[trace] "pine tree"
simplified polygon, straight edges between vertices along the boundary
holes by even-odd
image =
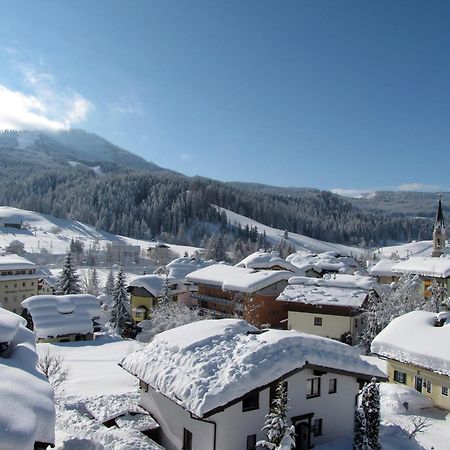
[[[380,399],[379,386],[374,377],[370,383],[365,384],[361,392],[361,401],[355,415],[355,425],[354,444],[356,450],[380,450],[381,446],[379,440],[380,418]]]
[[[128,294],[125,285],[125,277],[122,268],[120,268],[117,274],[117,276],[113,294],[113,300],[111,316],[111,322],[114,326],[117,332],[122,335],[127,325],[127,324],[131,323],[130,308],[130,304],[128,298]]]
[[[99,280],[97,270],[95,267],[90,270],[89,275],[89,288],[88,293],[96,297],[98,297],[100,293]]]
[[[277,385],[275,398],[272,402],[270,413],[266,415],[266,421],[261,431],[266,432],[267,439],[257,442],[257,446],[263,447],[271,450],[275,450],[288,445],[293,445],[293,438],[294,432],[293,427],[289,426],[287,419],[287,403],[288,401],[286,388],[284,382],[280,381]]]
[[[62,271],[59,277],[59,284],[57,293],[61,295],[72,294],[80,294],[79,276],[76,274],[76,270],[73,266],[72,257],[70,250],[66,255]]]
[[[166,271],[165,276],[163,283],[162,290],[161,302],[164,303],[170,303],[171,300],[169,282],[168,274]]]
[[[107,282],[106,280],[105,290],[107,294],[112,295],[114,291],[114,283],[115,285],[114,279],[114,275],[112,270],[111,270],[108,275]]]

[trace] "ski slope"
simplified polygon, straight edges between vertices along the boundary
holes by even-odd
[[[288,237],[288,241],[295,247],[297,251],[305,251],[315,253],[330,252],[330,251],[349,256],[357,256],[366,252],[366,250],[355,247],[348,246],[340,244],[331,243],[319,240],[302,235],[289,232]],[[272,244],[279,242],[284,237],[284,230],[277,229],[263,224],[254,220],[231,211],[217,206],[219,212],[225,212],[228,222],[233,225],[237,226],[240,224],[242,228],[247,225],[250,227],[257,227],[259,233],[265,232],[267,240]]]
[[[4,223],[22,223],[27,229],[20,230],[15,228],[0,226],[0,248],[5,247],[13,240],[20,240],[25,246],[25,251],[29,253],[40,253],[43,248],[53,255],[61,255],[66,253],[69,248],[72,239],[77,239],[84,243],[84,248],[88,249],[91,245],[97,244],[100,249],[105,249],[107,245],[113,243],[140,246],[142,250],[146,250],[152,241],[140,240],[116,235],[99,230],[92,226],[84,224],[78,221],[58,218],[48,215],[6,206],[0,206],[0,225]],[[199,248],[187,246],[170,245],[171,250],[179,256],[183,256],[186,251],[190,256]]]

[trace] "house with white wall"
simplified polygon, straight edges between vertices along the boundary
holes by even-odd
[[[296,449],[309,449],[314,445],[352,436],[355,403],[361,383],[372,378],[385,379],[384,375],[374,366],[363,360],[356,349],[332,340],[293,331],[268,329],[260,330],[239,319],[203,320],[158,334],[145,348],[123,358],[120,365],[140,380],[140,405],[152,415],[161,427],[157,442],[169,450],[255,450],[257,441],[264,438],[261,428],[269,411],[277,383],[286,382],[288,399],[288,419],[295,427],[297,435]]]
[[[27,319],[29,328],[33,330],[36,334],[38,342],[67,342],[93,339],[94,332],[99,330],[99,326],[98,322],[101,312],[99,300],[94,296],[87,294],[71,294],[67,295],[39,295],[31,297],[23,301],[24,315]]]
[[[42,450],[55,444],[55,411],[53,390],[47,379],[37,368],[38,357],[36,351],[35,334],[26,328],[26,321],[17,315],[0,307],[0,397],[1,401],[0,414],[0,448],[11,450]]]
[[[445,409],[450,411],[450,352],[448,346],[450,339],[450,312],[435,313],[424,311],[413,311],[395,319],[383,330],[379,333],[373,341],[371,347],[371,352],[388,361],[388,374],[389,382],[408,386],[413,388],[434,401],[435,406]]]
[[[365,326],[365,310],[371,292],[376,293],[376,282],[374,278],[357,275],[337,274],[333,275],[327,274],[323,278],[293,277],[289,279],[289,284],[277,298],[284,306],[288,313],[288,329],[294,330],[339,340],[350,343],[362,332]]]

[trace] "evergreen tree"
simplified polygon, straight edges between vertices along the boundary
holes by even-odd
[[[425,304],[425,309],[431,311],[438,313],[445,309],[445,301],[447,297],[447,289],[442,285],[437,282],[436,279],[433,279],[432,283],[427,289],[430,293],[429,301]]]
[[[287,418],[287,403],[288,401],[286,388],[284,382],[280,381],[277,385],[275,398],[272,402],[270,413],[266,415],[266,421],[261,431],[266,432],[267,439],[257,442],[257,446],[263,447],[272,450],[278,450],[281,446],[285,447],[294,443],[293,437],[294,435],[294,430],[292,426],[289,426]]]
[[[127,325],[131,323],[130,308],[130,304],[128,299],[128,295],[125,284],[125,277],[122,268],[120,268],[117,274],[117,276],[113,294],[113,299],[111,315],[111,322],[114,326],[117,332],[122,335],[126,329]]]
[[[89,272],[89,286],[88,293],[96,297],[98,297],[100,293],[99,279],[98,276],[97,270],[94,266]]]
[[[112,295],[114,291],[114,275],[112,270],[111,270],[108,275],[107,282],[106,280],[105,290],[107,294]]]
[[[166,270],[165,277],[163,283],[162,290],[162,294],[161,299],[162,303],[167,303],[171,302],[171,297],[170,293],[169,280],[167,271]]]
[[[72,294],[80,294],[79,276],[77,274],[72,262],[72,255],[69,251],[66,255],[62,271],[59,277],[59,280],[57,293],[61,295]]]
[[[379,441],[380,417],[380,399],[379,386],[374,377],[370,383],[365,384],[361,392],[361,400],[355,416],[355,424],[354,445],[357,450],[380,450],[381,446]]]

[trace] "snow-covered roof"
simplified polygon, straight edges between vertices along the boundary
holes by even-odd
[[[147,275],[143,275],[135,278],[129,283],[129,287],[139,287],[143,288],[150,293],[153,297],[162,297],[163,293],[163,289],[165,280],[165,275],[151,274]],[[173,295],[183,290],[183,288],[178,285],[181,280],[174,279],[169,276],[168,279],[169,287],[175,284],[178,286],[174,289],[170,289],[170,294]]]
[[[203,417],[239,398],[254,389],[263,387],[296,369],[300,370],[308,364],[329,368],[370,377],[375,376],[385,378],[380,370],[363,360],[356,349],[333,340],[298,332],[270,329],[260,333],[258,329],[241,320],[233,319],[221,319],[219,320],[206,320],[182,326],[159,334],[142,349],[123,358],[120,364],[123,368],[147,383],[153,388],[194,414]]]
[[[93,333],[93,318],[100,316],[100,307],[99,300],[94,296],[87,294],[73,294],[71,295],[39,295],[30,297],[22,302],[22,307],[27,309],[31,315],[33,321],[35,334],[40,338],[44,338],[54,337],[71,334],[84,334]]]
[[[265,288],[280,281],[286,281],[292,276],[292,272],[277,270],[256,270],[222,264],[215,264],[194,272],[186,276],[186,281],[199,284],[203,284],[221,287],[224,290],[236,291],[248,293],[253,293]]]
[[[342,256],[330,251],[331,252],[327,252],[316,254],[306,254],[303,252],[293,253],[285,259],[297,268],[297,273],[305,275],[307,271],[312,269],[319,273],[326,272],[332,272],[352,274],[357,271],[362,272],[364,270],[353,257],[347,256]]]
[[[126,414],[117,418],[116,421],[117,426],[122,429],[134,430],[143,432],[144,431],[152,430],[156,429],[160,427],[159,425],[153,417],[147,413],[143,414]]]
[[[172,279],[183,280],[188,274],[200,269],[211,265],[217,263],[213,260],[204,260],[200,258],[185,257],[181,257],[172,261],[166,265],[166,270],[169,270],[168,276]]]
[[[327,305],[345,307],[360,308],[363,304],[369,293],[375,286],[375,280],[370,277],[342,274],[331,275],[327,274],[322,278],[298,277],[293,277],[289,279],[289,284],[277,298],[278,301],[296,302],[317,305]]]
[[[394,319],[385,329],[380,332],[372,342],[371,351],[381,356],[417,366],[450,376],[450,353],[448,347],[450,340],[450,321],[448,318],[442,327],[435,327],[436,314],[431,312],[423,311],[414,311]]]
[[[450,257],[443,256],[439,257],[412,257],[406,260],[399,262],[392,267],[393,271],[398,273],[422,275],[427,276],[445,278],[450,277]]]
[[[375,264],[370,271],[370,275],[379,277],[386,276],[386,277],[397,276],[398,274],[397,272],[393,271],[392,267],[398,263],[399,262],[389,259],[382,259]]]
[[[36,268],[35,264],[31,262],[24,258],[14,254],[0,254],[0,270],[21,270],[34,269]]]
[[[236,267],[241,267],[253,269],[271,269],[275,267],[281,267],[281,268],[292,272],[296,272],[297,268],[289,262],[281,258],[277,252],[256,252],[249,255],[236,265]]]
[[[37,359],[35,344],[35,334],[26,328],[26,320],[10,312],[0,308],[0,323],[9,325],[5,328],[0,327],[0,331],[3,335],[3,339],[7,338],[11,341],[7,351],[1,354],[0,359],[0,443],[1,449],[33,450],[35,442],[54,443],[55,433],[55,414],[53,390],[44,375],[36,369]]]

